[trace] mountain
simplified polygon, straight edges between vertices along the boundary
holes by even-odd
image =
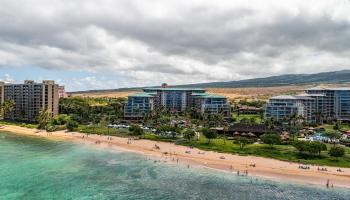
[[[219,82],[202,83],[196,84],[178,85],[175,87],[190,87],[213,88],[229,88],[252,87],[267,87],[276,86],[299,85],[324,84],[337,84],[350,83],[350,70],[340,70],[342,71],[326,72],[314,74],[290,74],[284,75],[274,76],[263,78],[258,78],[242,80],[237,81]]]
[[[329,84],[339,84],[350,83],[350,70],[342,70],[340,71],[326,72],[314,74],[291,74],[275,76],[272,76],[264,78],[258,78],[242,80],[236,81],[220,82],[200,83],[196,84],[176,85],[172,87],[189,87],[212,88],[231,88],[254,87],[270,87],[277,86],[300,85],[306,85]],[[139,87],[137,88],[123,88],[117,89],[95,90],[83,91],[71,92],[71,94],[77,93],[81,93],[102,92],[100,93],[109,92],[117,92],[124,91],[137,90],[142,89]]]

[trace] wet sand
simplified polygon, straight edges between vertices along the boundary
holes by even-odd
[[[242,156],[225,153],[220,153],[212,151],[205,151],[165,142],[158,142],[147,140],[132,140],[128,145],[128,138],[124,138],[112,136],[89,135],[87,138],[84,133],[60,131],[49,133],[32,129],[9,125],[1,127],[0,131],[6,131],[15,133],[61,140],[67,140],[79,143],[88,144],[96,148],[111,149],[120,149],[143,154],[157,160],[160,160],[175,164],[180,164],[189,167],[204,167],[228,171],[236,174],[239,170],[241,175],[248,170],[248,175],[287,182],[296,182],[306,184],[312,184],[326,186],[327,180],[330,180],[330,186],[350,188],[350,168],[341,168],[343,172],[337,172],[338,167],[326,167],[328,171],[317,171],[318,166],[310,166],[310,169],[299,169],[299,164],[276,160],[272,159],[253,156]],[[155,148],[156,144],[160,149]],[[322,168],[326,166],[320,166]]]

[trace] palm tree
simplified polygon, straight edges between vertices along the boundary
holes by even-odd
[[[6,100],[1,106],[0,104],[1,111],[1,115],[4,117],[14,109],[14,104],[13,100],[9,99],[11,100]]]
[[[45,129],[47,125],[52,117],[51,113],[49,112],[47,108],[40,110],[39,115],[37,118],[38,124],[38,129]]]
[[[324,116],[322,112],[320,111],[316,111],[318,112],[312,113],[315,115],[316,119],[316,123],[321,124],[323,124],[323,120]]]
[[[226,121],[223,125],[223,129],[224,139],[224,144],[226,144],[226,133],[228,129],[228,125]]]

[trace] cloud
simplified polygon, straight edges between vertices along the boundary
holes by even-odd
[[[3,78],[1,79],[0,80],[6,83],[16,83],[16,80],[13,78],[8,74],[4,74]]]
[[[350,13],[350,3],[346,0],[299,0],[263,1],[257,0],[217,1],[155,0],[151,1],[123,0],[103,0],[99,1],[89,0],[64,1],[58,0],[49,1],[41,0],[34,1],[24,0],[2,0],[0,10],[0,67],[19,67],[35,66],[47,69],[90,72],[97,74],[87,78],[85,82],[92,82],[91,88],[103,88],[119,86],[133,86],[156,85],[162,82],[177,84],[213,81],[226,81],[288,73],[309,73],[342,69],[350,69]],[[118,79],[104,79],[103,74],[115,74]]]

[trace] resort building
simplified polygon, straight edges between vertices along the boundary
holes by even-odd
[[[266,118],[272,118],[277,121],[287,121],[289,120],[291,116],[302,116],[306,122],[313,122],[314,120],[312,113],[313,112],[314,104],[314,99],[308,96],[299,96],[281,95],[283,96],[278,96],[270,98],[269,102],[266,106],[265,115]]]
[[[41,110],[47,109],[49,113],[53,116],[58,114],[58,100],[59,102],[58,93],[58,85],[54,83],[54,81],[49,80],[45,80],[41,83],[37,83],[31,80],[27,80],[22,84],[6,84],[2,82],[0,83],[1,99],[2,103],[8,100],[12,100],[14,104],[14,107],[12,111],[8,113],[5,113],[4,118],[14,120],[34,122],[39,114]]]
[[[267,104],[265,110],[265,118],[273,118],[277,121],[284,121],[288,120],[291,116],[295,115],[303,117],[303,121],[310,123],[320,121],[338,119],[336,120],[349,121],[350,119],[350,88],[312,88],[305,90],[305,94],[303,94],[292,96],[288,95],[282,96],[272,97]]]
[[[150,112],[154,110],[160,109],[164,109],[172,113],[179,113],[184,112],[188,109],[195,109],[199,112],[204,114],[205,113],[209,114],[219,113],[223,113],[225,117],[229,115],[229,105],[227,101],[226,97],[207,93],[204,89],[196,88],[173,88],[164,86],[159,88],[147,88],[143,89],[143,92],[134,94],[128,96],[128,101],[124,108],[124,112],[125,118],[139,118]]]
[[[349,121],[350,119],[350,88],[322,88],[318,87],[316,88],[311,88],[306,90],[306,93],[312,95],[323,95],[323,96],[319,101],[317,108],[318,112],[321,113],[323,118],[326,119],[336,119],[345,121]]]
[[[68,96],[68,95],[65,90],[65,87],[63,86],[58,86],[58,94],[59,98],[67,98]]]

